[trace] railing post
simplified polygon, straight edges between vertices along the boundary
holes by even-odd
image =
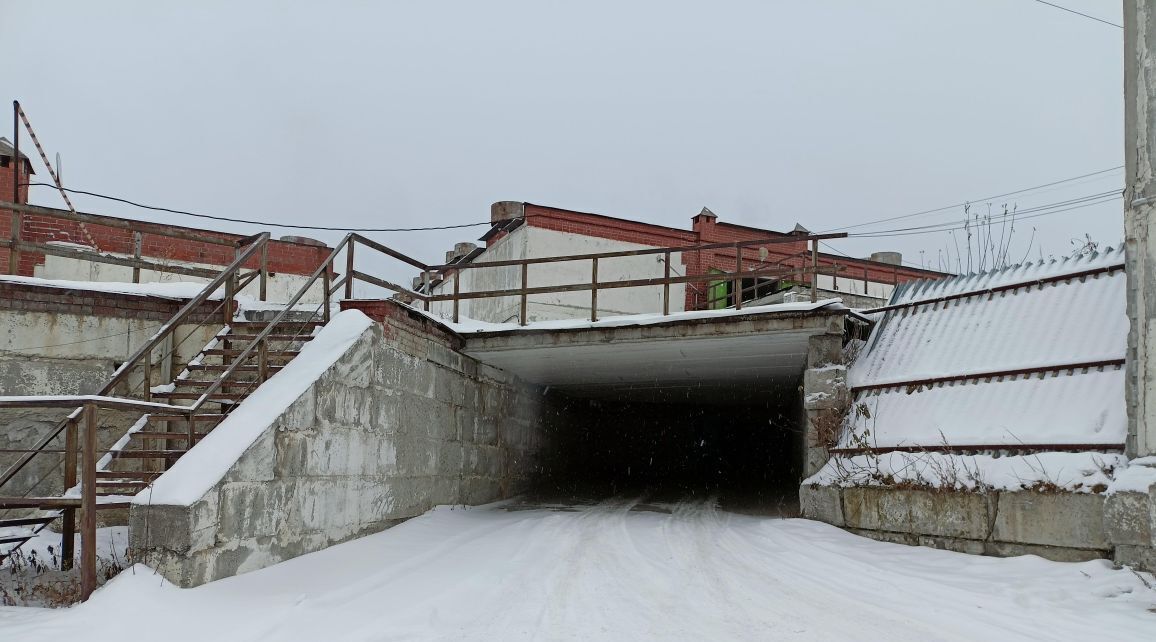
[[[143,364],[142,364],[144,383],[143,392],[143,399],[146,401],[152,401],[151,385],[152,377],[152,351],[150,348],[143,356]]]
[[[597,321],[598,285],[598,260],[596,257],[592,259],[592,277],[591,300],[591,321],[593,322]]]
[[[664,277],[663,300],[663,315],[669,315],[670,293],[670,285],[671,269],[670,264],[671,258],[671,254],[668,250],[664,255]]]
[[[77,484],[77,476],[78,418],[69,418],[67,423],[65,437],[64,478],[64,490],[72,489]],[[75,552],[76,510],[72,508],[65,508],[62,512],[62,519],[61,566],[62,570],[70,570],[73,566]]]
[[[20,109],[18,101],[13,101],[13,143],[14,151],[12,164],[14,178],[13,182],[12,203],[18,203],[20,193],[19,188],[23,172],[20,158],[19,113]],[[21,241],[22,227],[22,214],[13,210],[10,217],[10,238],[11,242],[9,254],[9,274],[18,275],[20,257],[17,245]]]
[[[521,263],[521,284],[520,307],[519,320],[520,318],[520,325],[525,326],[528,322],[528,303],[526,290],[528,287],[528,263]]]
[[[743,247],[737,242],[735,243],[736,257],[736,263],[733,289],[735,294],[735,310],[742,310],[742,259]]]
[[[354,253],[354,248],[356,244],[352,237],[350,237],[346,249],[347,253],[346,258],[346,271],[344,289],[344,299],[353,299],[353,291]]]
[[[143,236],[141,232],[133,230],[133,256],[136,260],[140,260],[142,257]],[[133,266],[133,283],[140,283],[141,271],[139,266]]]
[[[261,301],[267,301],[268,265],[268,241],[262,243],[262,248],[260,254],[260,269],[259,296]]]
[[[186,444],[186,450],[192,449],[196,442],[196,426],[195,413],[191,412],[187,417],[186,422],[187,437]]]
[[[331,308],[330,286],[331,288],[331,265],[325,265],[322,273],[323,297],[323,319],[326,324],[330,321]]]
[[[424,289],[427,298],[423,301],[423,308],[427,313],[430,309],[430,302],[427,297],[433,295],[431,287],[432,278],[429,270],[423,270],[422,276]]]
[[[85,402],[84,407],[84,421],[83,442],[81,450],[82,469],[81,492],[81,600],[87,600],[96,587],[97,579],[96,527],[97,523],[96,505],[97,424],[97,405],[93,402]]]
[[[452,316],[452,320],[455,324],[459,322],[459,304],[460,284],[460,280],[463,274],[462,270],[458,270],[454,275],[453,283]]]
[[[811,303],[817,302],[818,292],[818,257],[819,253],[818,248],[818,239],[813,239],[811,245],[812,270],[811,281]]]
[[[268,378],[268,339],[263,339],[258,346],[258,373],[259,381],[264,383]]]

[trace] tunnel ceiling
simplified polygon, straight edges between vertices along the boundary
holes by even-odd
[[[796,328],[753,333],[726,333],[699,334],[641,337],[626,336],[619,338],[605,332],[586,338],[575,332],[561,337],[523,337],[508,335],[505,341],[467,341],[464,352],[484,363],[511,373],[525,380],[577,396],[611,397],[661,401],[710,399],[718,401],[743,399],[779,386],[795,386],[805,369],[809,337],[817,333],[816,328]]]

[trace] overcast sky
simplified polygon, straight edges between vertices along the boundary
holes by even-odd
[[[520,200],[686,228],[704,204],[728,222],[789,231],[797,221],[817,232],[977,199],[1123,165],[1122,30],[1027,0],[829,0],[822,2],[584,2],[264,3],[50,2],[0,0],[0,94],[21,101],[50,153],[61,152],[65,185],[153,204],[220,215],[314,225],[389,227],[484,222],[495,200]],[[1024,253],[1033,227],[1038,231],[1030,254],[1066,254],[1083,234],[1114,245],[1123,237],[1121,200],[1018,223],[1014,248]],[[933,263],[952,237],[938,233],[835,241],[832,245],[852,255],[900,249],[908,261]],[[994,202],[1028,208],[1123,187],[1120,170]],[[475,239],[485,227],[453,231],[370,235],[419,258],[434,262],[455,241]],[[82,210],[247,232],[255,227],[212,224],[78,196]],[[1108,0],[1062,0],[1058,3],[1120,24],[1121,2]],[[848,230],[891,230],[963,218],[958,209]],[[59,206],[59,195],[34,187],[33,202]],[[340,233],[295,232],[333,242]]]

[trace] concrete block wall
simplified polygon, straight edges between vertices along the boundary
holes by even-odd
[[[842,351],[842,318],[835,318],[827,334],[810,336],[807,359],[807,368],[804,372],[802,389],[804,438],[803,443],[803,477],[808,477],[819,471],[829,458],[828,449],[834,446],[844,419],[850,407],[850,394],[847,384],[847,372]]]
[[[1032,554],[1058,561],[1080,561],[1105,557],[1144,570],[1156,570],[1156,542],[1152,536],[1156,520],[1152,493],[1125,492],[1108,495],[1089,493],[1018,491],[966,492],[939,490],[803,485],[800,490],[802,516],[831,524],[873,539],[995,556]]]
[[[0,396],[92,394],[101,388],[120,364],[154,334],[157,329],[184,305],[185,300],[30,285],[22,283],[0,281],[0,351]],[[184,341],[155,352],[152,385],[164,382],[203,347],[222,326],[212,314],[219,302],[209,302],[189,318],[190,323],[178,327],[175,335]],[[13,450],[32,447],[61,421],[69,411],[50,409],[0,409],[0,449]],[[21,494],[32,490],[45,496],[62,491],[63,478],[58,469],[60,455],[39,455],[4,488],[4,494]],[[99,441],[102,446],[112,445],[139,416],[126,413],[101,412]],[[142,373],[131,373],[123,392],[143,390]],[[12,452],[0,452],[0,471],[13,464],[20,455]],[[62,437],[48,447],[63,448]],[[203,327],[197,327],[201,321],[211,321]]]
[[[130,538],[134,559],[150,565],[180,586],[191,586],[253,570],[390,527],[440,504],[482,504],[519,492],[535,468],[540,392],[457,353],[445,334],[424,331],[420,321],[405,318],[404,308],[382,301],[375,324],[261,435],[213,488],[190,506],[133,506],[130,518]]]

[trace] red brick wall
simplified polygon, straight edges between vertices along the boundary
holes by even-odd
[[[742,265],[743,271],[781,267],[788,268],[802,268],[811,266],[809,242],[792,240],[792,235],[761,229],[719,222],[715,218],[701,215],[692,218],[692,230],[682,230],[595,214],[578,212],[525,203],[526,224],[536,227],[656,247],[672,247],[783,238],[786,242],[744,247]],[[818,262],[820,266],[837,264],[846,268],[838,273],[841,278],[864,279],[865,270],[867,280],[882,283],[897,283],[919,278],[936,277],[938,273],[821,253]],[[709,274],[713,269],[732,274],[735,270],[737,256],[734,247],[683,253],[683,261],[687,275]],[[686,309],[696,309],[704,306],[709,281],[691,283],[686,292]],[[765,259],[760,259],[760,246],[768,251]],[[802,276],[809,282],[809,275]]]
[[[382,324],[387,340],[398,343],[399,347],[410,354],[421,355],[421,341],[432,340],[457,350],[463,343],[459,337],[431,319],[404,305],[391,300],[341,300],[340,305],[342,310],[356,309],[360,310],[372,319]]]
[[[37,286],[21,283],[0,281],[0,309],[39,312],[52,312],[77,315],[140,319],[166,322],[185,304],[185,300],[129,294],[96,292],[88,290]],[[206,301],[189,318],[185,323],[199,323],[208,319],[223,319],[218,308],[222,301]]]
[[[24,214],[21,229],[22,239],[28,242],[43,243],[50,241],[63,241],[87,245],[95,244],[100,251],[127,254],[133,254],[133,234],[131,230],[92,224],[83,224],[58,218]],[[200,263],[223,266],[231,262],[234,257],[233,248],[210,243],[180,240],[154,234],[144,234],[142,238],[142,256],[148,259]],[[268,253],[269,268],[272,272],[302,275],[310,274],[329,256],[330,248],[271,240]],[[24,252],[21,256],[19,275],[34,276],[35,265],[44,264],[44,255]],[[13,166],[0,167],[0,200],[7,201],[11,199],[13,175]],[[194,232],[207,236],[233,242],[243,237],[238,235],[178,226],[170,226],[175,230]],[[10,211],[4,210],[0,214],[0,239],[7,240],[11,238]],[[8,248],[0,248],[0,273],[6,273],[8,266]],[[27,203],[27,187],[23,187],[20,202]],[[251,268],[259,264],[255,257],[247,266]],[[27,182],[28,175],[24,174],[20,182]]]

